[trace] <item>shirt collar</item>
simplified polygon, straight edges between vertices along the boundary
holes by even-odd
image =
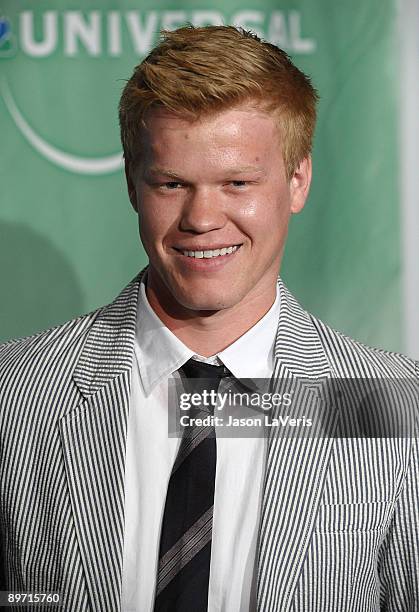
[[[159,318],[150,306],[146,293],[146,275],[144,275],[139,290],[135,352],[138,364],[140,377],[145,394],[149,395],[155,386],[171,375],[192,357],[205,362],[218,364],[221,362],[231,371],[235,378],[270,378],[273,371],[273,350],[279,315],[279,292],[277,287],[276,299],[267,313],[255,325],[228,347],[216,355],[206,358],[196,354],[190,349],[169,330]]]
[[[219,359],[236,378],[270,378],[273,372],[274,362],[274,345],[278,324],[280,303],[278,287],[276,287],[276,297],[274,302],[270,309],[256,324],[229,346],[218,354]]]
[[[182,366],[194,353],[175,336],[163,323],[152,309],[146,296],[145,281],[143,276],[139,289],[135,351],[141,380],[145,394],[148,395],[156,385]]]

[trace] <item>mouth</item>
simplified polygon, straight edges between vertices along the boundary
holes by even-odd
[[[222,246],[224,247],[210,249],[206,248],[191,250],[187,250],[179,248],[174,247],[176,251],[186,257],[194,259],[213,259],[215,258],[229,256],[238,251],[243,244],[236,244],[238,245]]]

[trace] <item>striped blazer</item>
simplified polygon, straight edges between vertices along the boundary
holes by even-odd
[[[131,371],[140,273],[110,305],[44,332],[0,346],[0,541],[3,561],[3,589],[16,591],[61,592],[65,612],[116,612],[120,610],[124,522],[124,468]],[[284,437],[273,427],[268,443],[257,554],[258,573],[257,612],[326,612],[419,611],[419,466],[417,434],[403,438],[345,438],[332,435],[339,418],[335,413],[328,425],[328,436]],[[417,401],[418,374],[415,362],[400,354],[370,349],[336,332],[303,310],[278,278],[281,304],[275,347],[275,380],[367,378],[400,378],[410,382],[411,397]]]

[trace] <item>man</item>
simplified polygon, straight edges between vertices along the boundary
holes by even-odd
[[[192,439],[168,436],[168,396],[170,379],[185,382],[189,376],[209,379],[213,389],[244,379],[296,382],[353,379],[405,379],[413,402],[418,389],[416,364],[404,356],[368,348],[336,332],[302,310],[278,277],[290,215],[302,210],[309,191],[316,94],[309,81],[280,49],[234,27],[183,28],[164,35],[163,40],[135,70],[121,97],[120,116],[129,198],[138,216],[141,237],[150,265],[108,306],[30,338],[8,343],[1,348],[1,523],[5,589],[12,591],[60,592],[65,610],[123,611],[181,610],[242,611],[419,610],[419,525],[418,450],[416,436],[368,438],[335,435],[337,423],[326,411],[327,435],[282,436],[280,425],[259,437],[223,437],[217,425],[193,430]]]

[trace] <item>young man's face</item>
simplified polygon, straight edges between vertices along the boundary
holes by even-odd
[[[286,178],[277,125],[274,117],[245,103],[191,123],[163,109],[154,109],[149,113],[143,134],[141,162],[131,171],[128,181],[130,199],[139,216],[140,235],[149,259],[148,285],[162,308],[176,307],[187,316],[189,311],[210,311],[234,308],[239,305],[251,307],[263,295],[273,295],[286,238],[290,214],[301,211],[307,196],[311,174],[310,160],[304,160],[289,182]]]

